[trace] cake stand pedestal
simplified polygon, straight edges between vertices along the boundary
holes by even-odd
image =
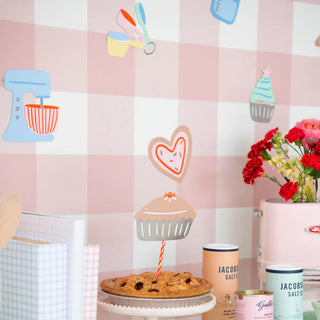
[[[110,313],[122,315],[143,317],[146,320],[158,320],[163,317],[177,317],[195,315],[204,313],[210,310],[215,307],[216,302],[216,298],[211,294],[205,297],[199,304],[187,306],[171,307],[168,308],[164,306],[160,308],[156,307],[139,307],[120,305],[113,304],[105,295],[98,295],[98,304],[99,308],[105,311]]]

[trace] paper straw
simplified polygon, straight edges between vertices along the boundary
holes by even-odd
[[[165,247],[166,241],[162,240],[161,245],[161,247],[159,259],[157,273],[157,278],[161,277],[160,276],[162,266],[163,258]]]

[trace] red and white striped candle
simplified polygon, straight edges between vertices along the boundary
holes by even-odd
[[[165,247],[166,241],[162,240],[161,245],[159,260],[158,265],[157,274],[157,278],[161,277],[160,276],[162,266],[164,251],[165,251]]]

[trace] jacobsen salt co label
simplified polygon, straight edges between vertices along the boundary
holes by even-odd
[[[235,294],[235,319],[238,320],[273,320],[273,294],[271,291],[263,290],[244,290],[242,291],[237,291]]]
[[[214,294],[216,298],[216,307],[201,316],[203,320],[227,320],[235,318],[234,303],[235,296],[234,294],[238,289],[238,276],[239,266],[238,262],[239,256],[239,249],[238,245],[213,243],[214,244],[209,244],[203,247],[203,278],[207,279],[213,286]]]
[[[272,291],[274,295],[274,320],[280,320],[284,319],[289,320],[303,320],[303,270],[301,267],[289,265],[272,265],[266,267],[266,289]]]
[[[238,277],[239,265],[222,265],[218,266],[218,274],[223,274],[225,278],[225,280],[229,280],[238,279]]]

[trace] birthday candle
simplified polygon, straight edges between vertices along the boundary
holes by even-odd
[[[166,241],[162,240],[161,246],[159,259],[157,273],[157,278],[159,278],[161,271],[162,266],[163,258],[165,247]]]

